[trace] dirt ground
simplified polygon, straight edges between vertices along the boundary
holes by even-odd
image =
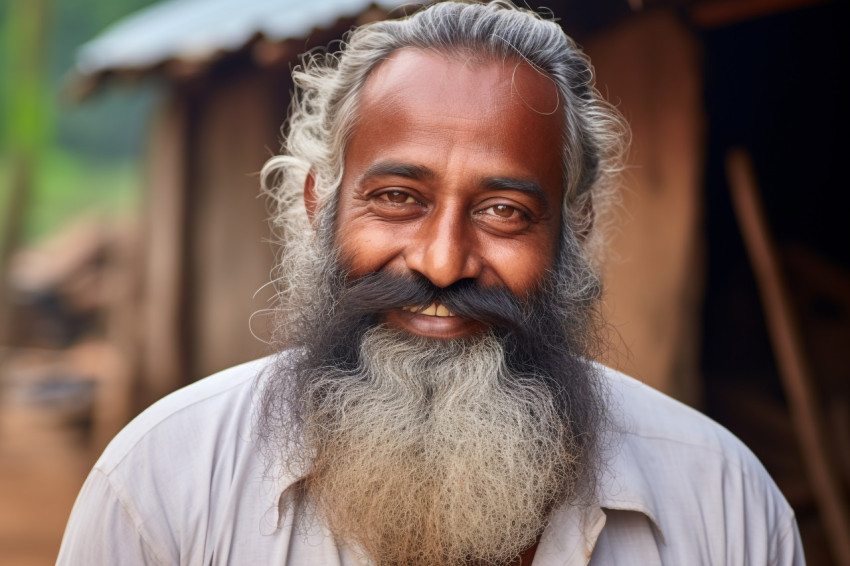
[[[43,566],[55,563],[64,527],[77,494],[95,458],[88,448],[84,430],[70,421],[68,411],[54,405],[34,402],[27,390],[10,385],[7,381],[0,390],[0,564],[7,566]]]

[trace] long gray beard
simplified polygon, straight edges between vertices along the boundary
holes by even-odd
[[[348,374],[326,367],[305,394],[307,419],[302,429],[305,446],[312,446],[311,467],[302,484],[337,538],[349,543],[379,565],[462,564],[478,561],[488,564],[508,563],[532,544],[543,530],[552,507],[575,496],[582,469],[577,457],[582,453],[557,410],[550,390],[533,376],[512,375],[505,365],[501,342],[489,333],[469,339],[448,341],[422,339],[380,325],[367,333],[361,347],[362,368]]]
[[[512,367],[505,346],[517,348],[493,331],[459,340],[426,339],[379,325],[369,328],[353,348],[359,351],[356,364],[338,364],[321,344],[335,329],[327,321],[339,307],[338,298],[345,279],[325,245],[306,242],[303,238],[285,249],[286,270],[279,341],[282,349],[291,348],[277,359],[277,374],[262,391],[259,432],[271,466],[281,466],[301,478],[300,489],[340,542],[360,551],[376,565],[508,564],[539,537],[553,508],[567,502],[585,503],[591,501],[598,461],[597,441],[605,421],[604,391],[594,365],[581,358],[593,348],[589,321],[597,292],[589,270],[566,248],[550,303],[539,311],[550,320],[531,333],[542,341],[542,372]],[[548,340],[553,325],[571,329],[581,347]]]

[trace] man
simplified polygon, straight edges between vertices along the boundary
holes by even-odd
[[[803,564],[794,514],[757,460],[730,434],[701,415],[591,360],[597,349],[599,284],[590,259],[604,194],[622,151],[621,119],[595,92],[588,60],[555,24],[501,2],[488,5],[441,2],[405,20],[374,23],[354,31],[340,55],[311,55],[293,75],[297,87],[284,154],[266,164],[263,182],[278,206],[276,220],[284,245],[279,269],[281,354],[206,379],[158,402],[122,431],[95,466],[74,508],[60,555],[60,564],[372,564],[385,565],[558,564]]]

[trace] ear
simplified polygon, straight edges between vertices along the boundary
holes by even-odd
[[[311,171],[307,173],[304,184],[304,190],[303,197],[305,206],[309,221],[313,224],[318,204],[318,195],[316,194],[315,177]]]

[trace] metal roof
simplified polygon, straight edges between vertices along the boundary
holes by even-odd
[[[309,35],[312,30],[332,27],[340,19],[356,17],[373,6],[386,10],[417,3],[410,0],[168,0],[133,14],[111,26],[94,39],[81,47],[77,53],[76,71],[79,75],[90,76],[112,71],[134,71],[148,69],[171,59],[195,61],[209,58],[216,53],[237,51],[258,35],[272,41],[303,38]]]

